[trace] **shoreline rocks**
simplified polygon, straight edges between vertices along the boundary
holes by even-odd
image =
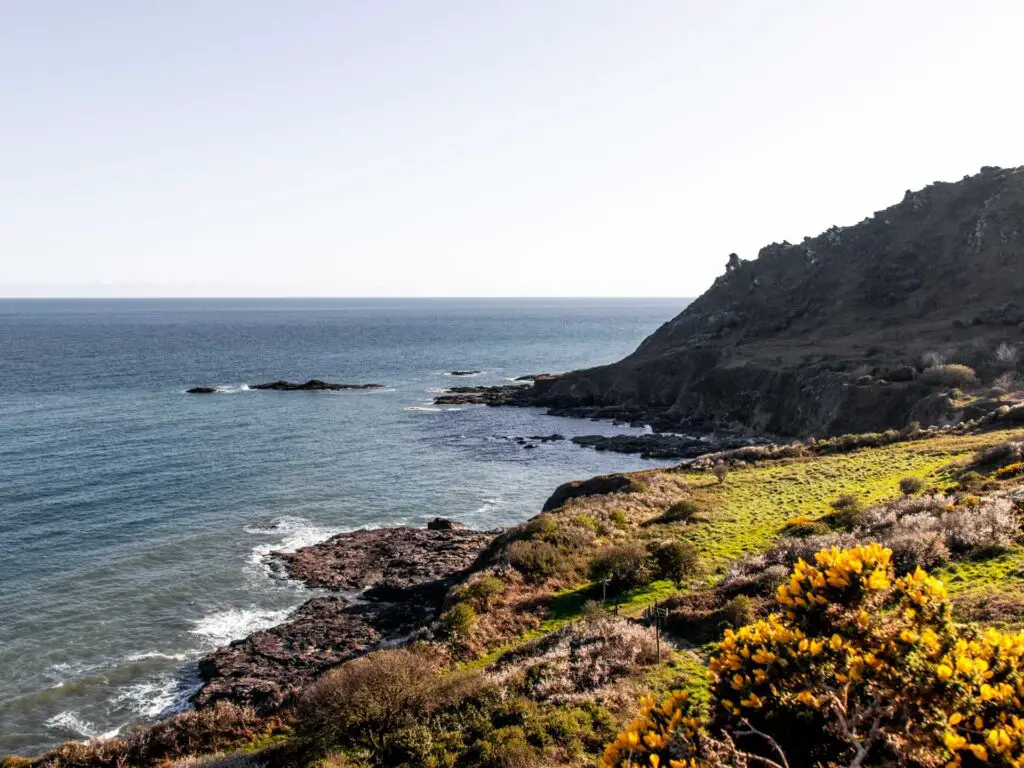
[[[334,666],[372,651],[385,641],[397,641],[428,625],[434,619],[451,584],[470,568],[499,532],[471,530],[445,518],[435,518],[425,530],[405,527],[356,531],[337,535],[326,541],[291,553],[273,553],[288,574],[312,587],[340,591],[361,592],[360,599],[338,595],[313,598],[302,605],[281,625],[255,632],[209,654],[199,662],[199,672],[204,684],[191,701],[198,708],[210,707],[222,700],[252,706],[265,715],[293,701],[300,690]]]
[[[739,437],[695,437],[670,434],[654,433],[641,435],[591,435],[577,436],[570,439],[574,444],[603,451],[627,454],[639,454],[642,459],[687,459],[711,453],[743,447],[766,441]]]
[[[526,404],[523,400],[525,394],[531,389],[530,384],[513,384],[489,386],[464,386],[448,388],[445,393],[434,398],[433,403],[437,405],[488,405],[493,406]]]
[[[478,554],[498,533],[470,530],[439,518],[423,529],[406,527],[364,530],[342,533],[318,544],[290,553],[274,553],[289,576],[302,581],[311,587],[342,591],[367,590],[366,596],[371,599],[383,591],[392,594],[449,578],[470,566]]]

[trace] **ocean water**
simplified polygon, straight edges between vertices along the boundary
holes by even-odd
[[[206,651],[279,621],[313,593],[270,572],[267,553],[308,545],[342,530],[402,524],[420,525],[440,514],[483,529],[511,524],[532,516],[557,484],[574,478],[653,465],[634,457],[599,453],[559,441],[527,451],[507,439],[514,436],[630,432],[602,423],[549,417],[537,409],[470,407],[436,408],[429,404],[435,390],[459,383],[500,383],[522,374],[573,369],[617,360],[685,305],[685,300],[230,300],[0,301],[0,753],[29,753],[58,742],[116,733],[120,727],[180,710],[196,687],[195,662]],[[325,393],[247,391],[243,385],[280,378],[313,379],[388,385],[381,391]],[[202,383],[226,388],[227,394],[188,396],[183,390]],[[482,369],[472,380],[447,376],[453,369]]]

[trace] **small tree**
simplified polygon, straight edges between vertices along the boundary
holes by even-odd
[[[723,463],[717,463],[712,470],[719,484],[724,484],[729,474],[729,469],[727,465]]]
[[[655,544],[650,548],[655,561],[658,573],[661,577],[672,580],[680,588],[683,582],[698,571],[699,557],[697,549],[690,541],[671,541]]]
[[[611,591],[620,591],[650,583],[654,574],[654,565],[647,551],[637,543],[611,545],[602,551],[591,561],[589,568],[590,577],[595,581],[608,581]]]

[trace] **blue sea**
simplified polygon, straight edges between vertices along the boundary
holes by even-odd
[[[564,441],[525,450],[507,438],[558,432],[567,435],[640,431],[545,415],[540,409],[432,406],[433,394],[452,384],[497,384],[523,374],[562,371],[616,361],[685,305],[686,300],[423,300],[234,299],[228,300],[0,300],[0,753],[30,753],[62,741],[114,734],[127,725],[181,710],[196,687],[195,661],[210,649],[282,620],[314,592],[270,572],[268,553],[312,544],[342,530],[403,524],[420,525],[440,514],[479,528],[506,526],[532,516],[559,482],[655,464],[635,457],[598,453]],[[253,391],[245,385],[279,379],[386,384],[378,391],[324,393]],[[218,385],[224,395],[185,395],[195,385]],[[447,376],[455,368],[484,371],[471,379]]]

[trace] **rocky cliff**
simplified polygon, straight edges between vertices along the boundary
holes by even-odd
[[[956,183],[937,182],[850,227],[834,227],[799,244],[774,243],[746,262],[731,254],[725,271],[706,293],[645,340],[632,355],[617,363],[536,382],[532,402],[564,413],[644,420],[663,430],[733,430],[784,435],[821,435],[899,427],[914,418],[927,425],[959,418],[957,399],[917,379],[921,370],[939,361],[972,365],[986,383],[1017,370],[1017,344],[1024,339],[1024,169],[987,168]]]

